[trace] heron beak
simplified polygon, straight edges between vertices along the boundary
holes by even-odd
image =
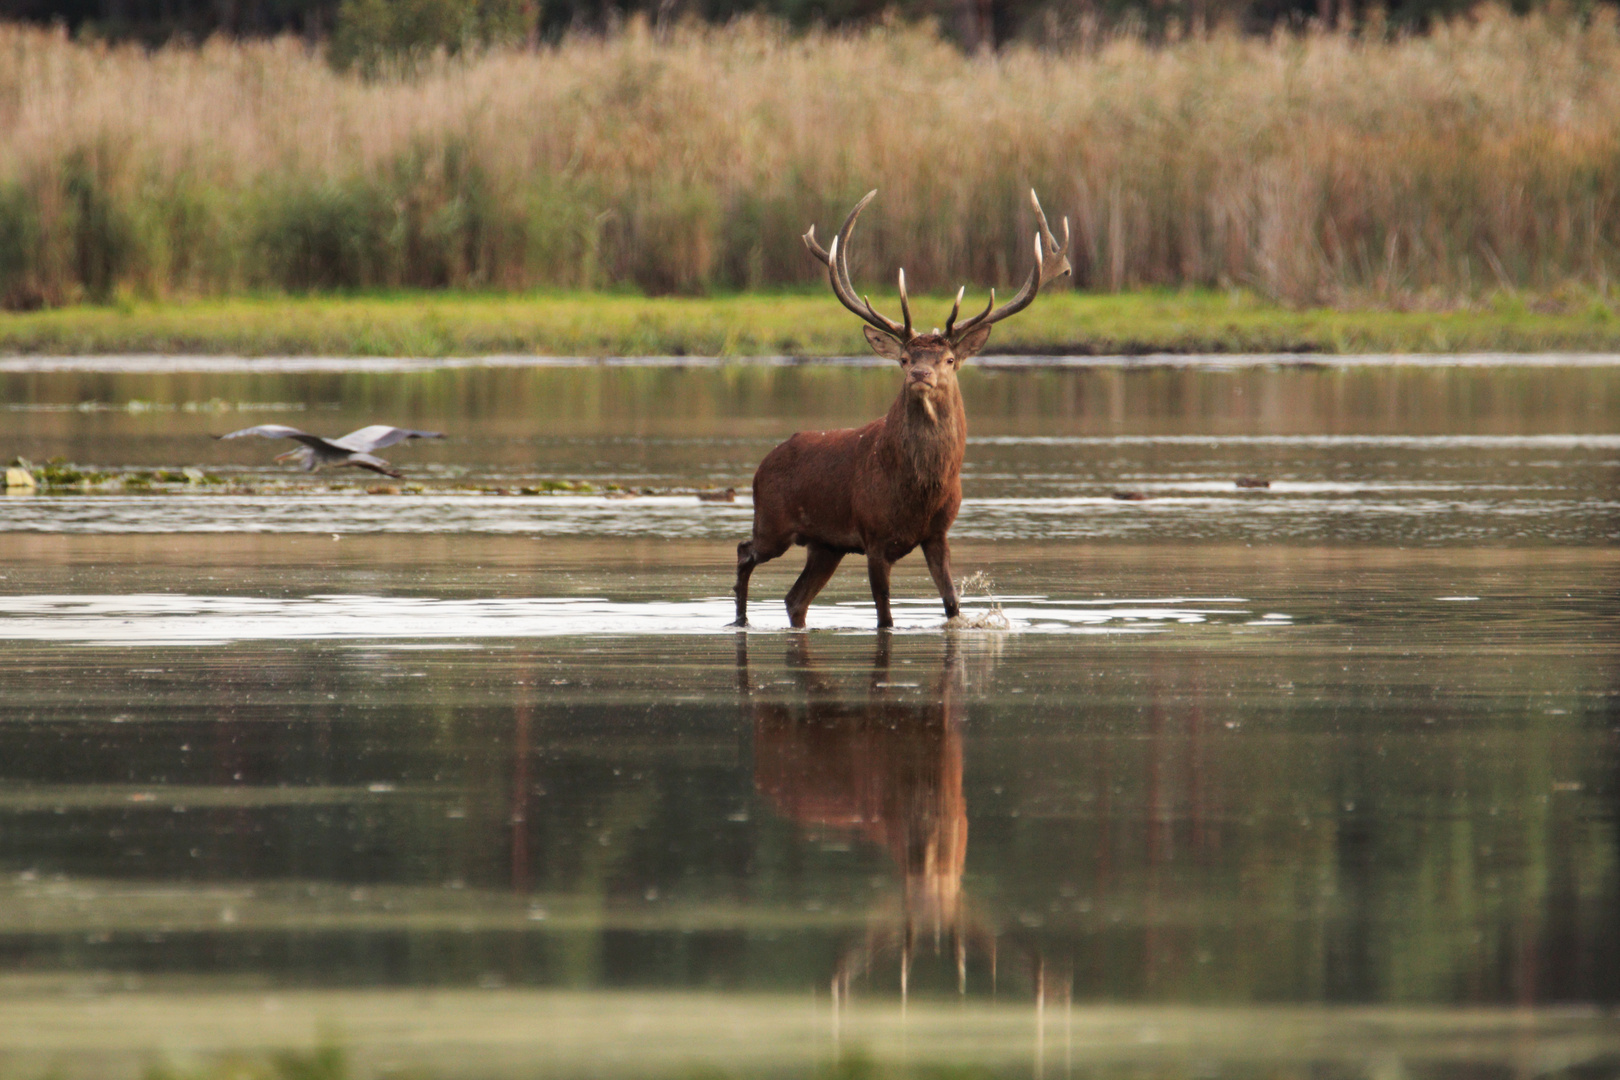
[[[279,462],[290,460],[297,456],[298,450],[294,449],[275,456],[274,461]]]

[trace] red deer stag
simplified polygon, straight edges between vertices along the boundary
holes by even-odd
[[[1040,228],[1034,243],[1035,264],[1015,298],[998,308],[993,291],[985,311],[957,324],[964,288],[959,291],[943,332],[918,333],[913,329],[903,268],[898,275],[902,323],[888,319],[855,293],[848,271],[848,243],[858,215],[876,194],[875,189],[857,204],[826,251],[817,242],[813,225],[803,238],[810,252],[825,265],[836,299],[866,323],[865,338],[879,356],[898,361],[906,376],[886,416],[858,429],[798,433],[766,455],[753,478],[754,516],[752,537],[738,545],[735,624],[747,626],[748,585],[753,569],[799,544],[807,548],[806,566],[785,598],[792,627],[804,628],[807,610],[846,554],[865,553],[879,628],[892,628],[889,582],[892,565],[920,545],[949,619],[959,614],[946,537],[961,502],[960,473],[966,441],[966,420],[956,373],[960,365],[983,349],[993,324],[1025,309],[1049,281],[1069,272],[1067,218],[1062,246],[1054,239],[1034,191],[1030,193]]]

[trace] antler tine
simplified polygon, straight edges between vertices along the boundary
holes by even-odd
[[[995,307],[993,289],[990,304],[983,313],[967,321],[952,335],[954,339],[981,325],[993,324],[1021,311],[1032,303],[1042,287],[1054,278],[1073,272],[1066,254],[1070,237],[1067,217],[1064,221],[1065,240],[1060,246],[1052,234],[1035,192],[1032,188],[1030,194],[1039,225],[1033,245],[1035,263],[1021,288],[1011,301],[999,308]]]
[[[952,309],[947,319],[945,329],[945,335],[947,338],[951,336],[954,323],[960,312],[960,306],[965,294],[965,285],[959,288],[959,289],[954,301]]]
[[[829,281],[835,295],[846,308],[876,328],[904,342],[909,341],[913,333],[902,286],[902,308],[906,315],[905,324],[897,323],[876,312],[869,301],[857,302],[857,296],[849,277],[847,261],[848,242],[858,215],[878,192],[874,188],[853,208],[827,250],[823,251],[814,236],[814,225],[802,238],[814,257],[828,265]]]
[[[912,333],[912,320],[907,295],[904,268],[898,270],[898,280],[899,300],[902,311],[905,332],[908,338]]]
[[[989,290],[990,296],[986,308],[978,315],[972,317],[959,328],[958,333],[964,332],[985,319],[995,307],[995,290],[993,287]]]
[[[836,237],[837,255],[837,275],[841,283],[834,288],[841,293],[840,297],[856,314],[860,315],[877,328],[897,337],[902,342],[909,341],[913,335],[908,311],[904,324],[896,323],[875,310],[868,299],[863,298],[864,312],[855,309],[850,303],[856,294],[850,277],[848,265],[848,250],[849,240],[859,214],[877,194],[877,189],[872,189],[851,211]],[[902,305],[904,309],[905,305],[902,281]]]
[[[813,223],[801,238],[814,257],[824,264],[829,263],[829,253],[821,247],[815,236],[815,226]]]
[[[897,325],[876,311],[867,296],[864,293],[861,297],[864,309],[863,317],[877,326],[885,327]]]
[[[1045,255],[1057,258],[1057,263],[1048,271],[1043,266],[1040,284],[1044,286],[1051,279],[1072,272],[1066,253],[1070,239],[1069,221],[1066,215],[1063,219],[1064,239],[1061,247],[1054,238],[1036,193],[1032,187],[1030,193],[1032,205],[1036,213],[1040,231],[1040,238],[1045,242]],[[1042,261],[1038,255],[1038,263]]]

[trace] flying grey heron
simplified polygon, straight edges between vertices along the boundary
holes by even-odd
[[[369,425],[336,439],[327,439],[284,425],[260,425],[214,437],[221,440],[249,436],[295,439],[303,445],[277,456],[276,461],[297,460],[305,471],[313,471],[326,466],[341,467],[350,466],[362,468],[399,479],[403,474],[368,452],[415,438],[444,438],[444,433],[404,429],[383,425]]]

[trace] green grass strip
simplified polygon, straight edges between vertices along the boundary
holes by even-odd
[[[648,298],[627,294],[569,293],[506,295],[429,292],[344,296],[242,298],[76,307],[0,315],[0,353],[77,355],[109,353],[280,355],[460,356],[506,353],[573,356],[693,355],[738,357],[843,355],[866,352],[856,321],[822,291],[685,298]],[[1244,293],[1156,292],[1094,296],[1062,292],[1042,297],[1031,309],[995,328],[990,352],[1058,354],[1296,352],[1620,351],[1620,317],[1596,297],[1543,310],[1512,296],[1475,309],[1431,312],[1281,308]],[[917,318],[943,321],[949,300],[935,296],[912,301]],[[880,309],[898,312],[892,297],[873,296]]]

